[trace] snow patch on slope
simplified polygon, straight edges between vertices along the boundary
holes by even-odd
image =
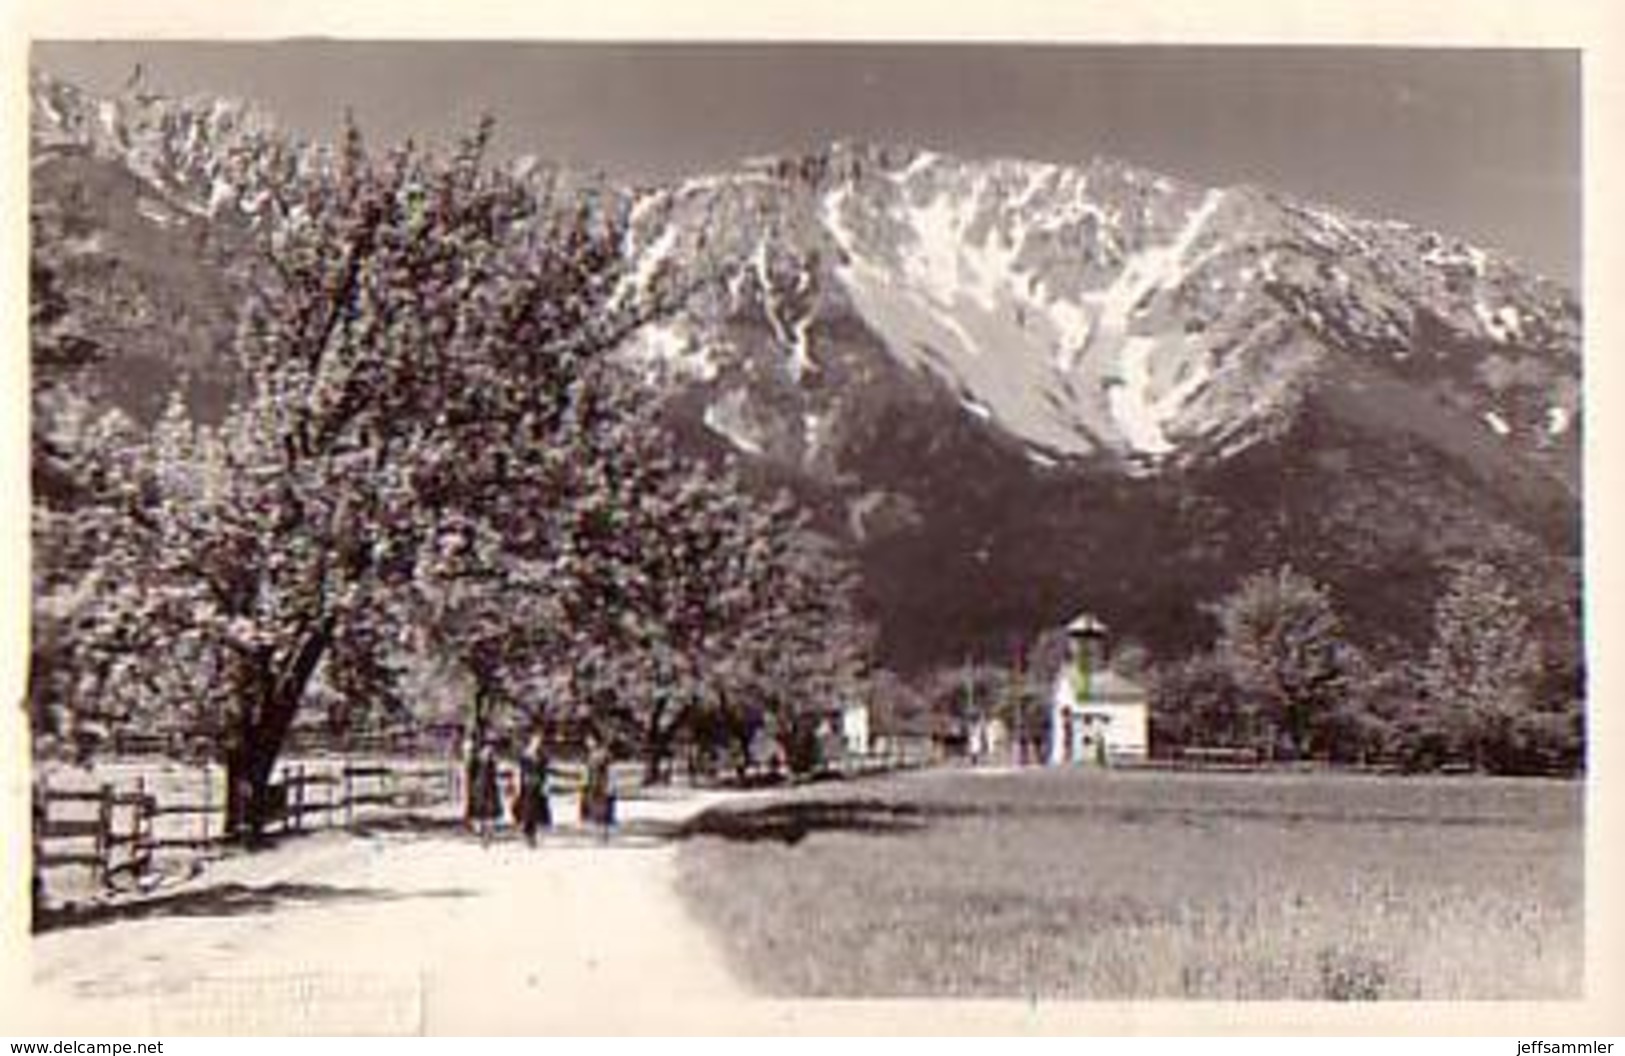
[[[230,182],[222,178],[217,177],[212,183],[209,196],[205,208],[205,215],[211,218],[215,217],[219,211],[231,202],[236,195],[236,189]]]
[[[1025,451],[1025,456],[1030,463],[1043,469],[1055,469],[1059,464],[1058,460],[1040,451],[1029,447]]]
[[[787,322],[781,317],[781,303],[776,292],[767,258],[768,245],[764,240],[758,243],[753,259],[753,264],[762,300],[763,311],[778,344],[789,349],[790,354],[787,369],[793,380],[800,382],[812,367],[808,332],[813,320],[810,312]],[[804,271],[797,274],[795,292],[799,295],[806,292],[811,282],[810,276]]]
[[[662,321],[649,324],[639,329],[626,344],[626,353],[633,362],[642,364],[652,373],[665,373],[701,381],[714,381],[720,373],[719,365],[711,353],[683,323]]]
[[[805,412],[802,417],[803,425],[803,437],[804,451],[809,455],[818,451],[824,440],[824,436],[828,423],[828,415],[814,412]]]
[[[940,376],[961,394],[965,411],[1063,455],[1089,453],[1101,443],[1137,458],[1139,470],[1175,452],[1174,425],[1209,385],[1216,367],[1198,345],[1178,334],[1155,337],[1133,333],[1140,312],[1160,290],[1177,288],[1208,256],[1194,251],[1227,192],[1213,190],[1193,205],[1167,241],[1131,255],[1110,287],[1097,292],[1062,292],[1017,264],[1030,229],[1041,228],[1031,211],[1011,211],[999,190],[1024,200],[1049,190],[1042,214],[1092,214],[1109,235],[1102,208],[1072,196],[1077,187],[1055,190],[1056,172],[1032,166],[973,177],[960,186],[931,188],[887,209],[885,218],[903,227],[898,264],[888,263],[879,247],[872,256],[849,208],[856,202],[851,187],[832,188],[820,205],[825,228],[843,252],[835,271],[861,314],[890,335],[890,344],[910,364]]]
[[[707,406],[702,419],[706,427],[744,453],[756,456],[764,454],[766,448],[746,417],[746,394],[742,391],[735,391],[727,394]]]
[[[1122,374],[1121,380],[1110,388],[1108,398],[1112,414],[1122,436],[1136,452],[1162,456],[1173,449],[1164,434],[1155,401],[1150,398],[1150,358],[1155,342],[1150,338],[1137,336],[1127,339],[1119,354],[1119,363]]]
[[[905,182],[932,166],[941,157],[934,152],[927,150],[922,150],[911,160],[907,166],[893,177],[894,182]]]
[[[621,291],[623,298],[631,298],[648,293],[663,264],[670,258],[676,242],[678,231],[676,225],[666,225],[651,244],[638,252],[633,270],[625,279]]]
[[[976,417],[984,421],[991,421],[993,417],[993,412],[987,405],[973,398],[965,397],[960,400],[961,407]]]
[[[725,173],[705,174],[688,178],[679,184],[676,193],[680,195],[688,195],[709,192],[724,188],[748,183],[753,184],[768,184],[773,182],[770,176],[763,173],[746,171],[739,173]]]
[[[1201,203],[1193,210],[1172,242],[1148,248],[1128,260],[1113,284],[1096,298],[1099,313],[1097,325],[1116,334],[1126,333],[1132,312],[1151,294],[1158,290],[1178,285],[1186,272],[1185,259],[1190,247],[1201,233],[1223,198],[1223,190],[1208,191]]]
[[[979,245],[968,242],[966,228],[976,219],[974,211],[963,209],[949,193],[939,193],[925,205],[906,209],[904,215],[916,238],[917,251],[904,257],[905,274],[919,283],[944,307],[952,306],[960,297],[970,298],[986,310],[995,310],[1015,271],[1013,265],[1018,247],[1002,244],[998,234],[990,231]]]
[[[149,221],[161,227],[171,227],[181,222],[180,218],[173,213],[165,206],[151,199],[144,197],[140,197],[137,202],[136,209],[138,214]]]
[[[640,227],[649,213],[669,200],[668,194],[664,191],[657,191],[639,196],[628,212],[628,239]]]
[[[1194,264],[1185,259],[1222,201],[1224,191],[1208,191],[1171,242],[1143,250],[1128,262],[1111,287],[1097,297],[1096,328],[1117,345],[1115,380],[1107,396],[1114,420],[1131,451],[1142,455],[1163,456],[1175,450],[1164,429],[1186,400],[1207,382],[1206,365],[1160,397],[1154,389],[1152,359],[1159,343],[1144,336],[1127,336],[1134,315],[1156,291],[1179,285]]]
[[[1505,305],[1493,310],[1481,300],[1474,302],[1474,312],[1487,335],[1497,342],[1505,343],[1522,338],[1523,319],[1517,307],[1510,305]]]

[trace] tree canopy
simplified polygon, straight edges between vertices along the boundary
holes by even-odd
[[[1537,680],[1541,673],[1541,654],[1522,606],[1505,576],[1486,560],[1471,558],[1452,564],[1436,608],[1434,639],[1421,669],[1422,688],[1437,711],[1443,729],[1453,747],[1481,767],[1494,762],[1503,770],[1510,761],[1494,759],[1511,749],[1518,724],[1533,710]]]
[[[1316,722],[1338,705],[1347,691],[1350,656],[1329,594],[1321,585],[1285,565],[1278,569],[1249,576],[1217,606],[1221,631],[1215,651],[1238,687],[1258,696],[1265,705],[1265,716],[1285,736],[1290,749],[1297,753],[1309,753]]]
[[[562,672],[579,708],[626,714],[658,741],[699,685],[731,663],[755,670],[848,664],[822,648],[851,616],[840,575],[811,556],[805,526],[788,511],[753,501],[732,480],[672,454],[650,399],[612,353],[661,305],[623,298],[625,202],[597,191],[517,175],[486,164],[487,124],[445,156],[407,146],[378,155],[352,126],[335,152],[276,140],[253,154],[235,186],[254,201],[255,252],[240,263],[252,273],[232,355],[244,382],[221,423],[196,424],[178,399],[150,433],[116,417],[73,423],[71,459],[95,510],[36,536],[47,568],[63,570],[36,618],[58,612],[64,653],[38,679],[43,695],[72,714],[153,715],[219,736],[229,771],[232,820],[258,825],[272,769],[315,673],[344,692],[410,709],[395,688],[399,654],[424,643],[457,657],[477,686],[476,727],[491,701],[517,702]]]

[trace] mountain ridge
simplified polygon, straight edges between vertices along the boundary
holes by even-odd
[[[1168,276],[1188,247],[1174,238],[1179,224],[1190,224],[1187,240],[1199,239],[1206,218],[1218,209],[1241,214],[1240,224],[1262,224],[1247,213],[1257,209],[1251,189],[1200,189],[1112,162],[1080,168],[1004,160],[993,163],[987,181],[1007,180],[1013,171],[1028,181],[1022,205],[1034,195],[1034,180],[1071,181],[1070,194],[1106,173],[1121,186],[1143,180],[1165,194],[1201,198],[1177,211],[1174,225],[1164,215],[1100,233],[1103,213],[1085,198],[1061,224],[1023,231],[1019,247],[1005,234],[988,234],[1010,218],[981,212],[968,220],[941,216],[943,193],[925,198],[939,215],[930,215],[913,203],[914,230],[892,228],[888,246],[873,250],[877,238],[853,230],[842,208],[865,189],[850,175],[863,161],[848,161],[846,173],[829,174],[827,157],[819,156],[737,174],[694,178],[644,195],[633,208],[634,231],[650,213],[657,213],[658,234],[630,240],[642,274],[656,270],[662,256],[700,257],[717,224],[741,226],[736,214],[751,211],[753,198],[783,194],[793,215],[766,220],[759,235],[746,235],[747,246],[729,245],[720,255],[755,262],[757,296],[766,291],[764,319],[775,331],[793,376],[807,368],[806,315],[783,320],[773,301],[792,299],[813,283],[864,300],[864,270],[883,283],[900,278],[920,288],[910,302],[892,297],[889,308],[909,316],[890,320],[892,350],[917,364],[942,367],[940,355],[929,365],[910,349],[975,345],[977,337],[1006,351],[1004,366],[1017,361],[1007,351],[1029,341],[1017,329],[1031,329],[1036,321],[1052,327],[1044,346],[1061,374],[1087,360],[1086,346],[1104,330],[1118,347],[1117,372],[1082,379],[1097,389],[1117,389],[1060,417],[1042,408],[1016,406],[1022,395],[1044,390],[1046,378],[1028,377],[1016,392],[996,392],[995,379],[964,377],[974,369],[962,355],[956,370],[939,370],[946,385],[970,389],[967,409],[976,414],[1004,410],[1036,447],[1048,453],[1084,454],[1102,445],[1123,453],[1156,457],[1170,446],[1161,426],[1170,409],[1145,395],[1158,388],[1150,339],[1158,335],[1129,316],[1144,313],[1146,298],[1204,298],[1206,293],[1191,286],[1184,275]],[[1553,282],[1521,277],[1507,261],[1471,245],[1402,225],[1350,220],[1319,212],[1306,250],[1301,239],[1286,252],[1254,231],[1238,246],[1208,246],[1206,257],[1247,252],[1250,265],[1213,279],[1214,287],[1240,290],[1263,274],[1262,295],[1303,298],[1290,322],[1312,327],[1351,326],[1366,344],[1385,344],[1400,356],[1410,354],[1417,306],[1432,303],[1455,317],[1445,321],[1451,334],[1512,349],[1521,341],[1537,350],[1577,360],[1578,305]],[[1498,299],[1436,297],[1440,280],[1427,269],[1414,269],[1409,274],[1365,276],[1353,281],[1334,265],[1316,285],[1303,273],[1352,239],[1377,240],[1410,239],[1435,272],[1455,269],[1454,283],[1488,288]],[[1068,276],[1030,270],[1027,291],[999,278],[1037,243],[1076,236],[1080,217],[1094,272]],[[959,223],[965,242],[985,255],[994,253],[992,265],[942,244],[900,260],[894,245],[920,238],[921,214],[927,224]],[[882,178],[902,183],[946,156],[934,153],[880,155]],[[1578,387],[1573,385],[1545,409],[1551,420],[1562,422],[1547,435],[1564,433],[1577,411]],[[1279,227],[1302,222],[1304,207],[1272,203],[1263,224]],[[1174,383],[1162,383],[1160,400],[1176,404],[1209,379],[1185,374],[1183,394]],[[1210,302],[1183,313],[1190,329],[1206,327],[1225,309]],[[887,224],[898,210],[884,199],[857,222]],[[1104,445],[1087,437],[1092,427],[1110,426],[1114,418],[1119,426]],[[737,267],[730,276],[736,302],[752,277]],[[703,219],[689,226],[704,236],[672,235],[688,212]],[[770,266],[790,272],[796,284],[787,288],[769,278]],[[952,312],[932,311],[957,298],[982,301]],[[808,190],[783,184],[792,178],[804,181],[816,203],[797,202]],[[658,335],[667,346],[682,345],[683,333]],[[1055,406],[1066,402],[1051,384],[1044,396]],[[953,268],[962,280],[972,270],[971,281],[953,289]],[[1100,276],[1117,268],[1115,285],[1107,285]],[[867,315],[874,317],[886,310],[871,302]],[[1300,272],[1278,283],[1282,268]],[[1352,301],[1343,293],[1352,286],[1362,296]],[[996,332],[972,336],[966,326]],[[1068,331],[1074,336],[1071,348],[1061,336]],[[1190,265],[1194,271],[1208,265],[1205,259]],[[978,391],[992,387],[989,399]]]
[[[1084,605],[1160,653],[1187,651],[1212,633],[1203,607],[1253,569],[1287,561],[1331,583],[1348,607],[1355,637],[1375,643],[1425,638],[1441,560],[1489,545],[1529,570],[1530,596],[1557,647],[1577,651],[1581,404],[1579,303],[1569,291],[1484,248],[1404,223],[1368,220],[1257,187],[1208,188],[1109,159],[1073,166],[1008,159],[974,162],[918,147],[840,145],[650,187],[605,186],[605,200],[626,220],[627,298],[692,289],[677,310],[644,328],[624,353],[647,373],[681,442],[699,456],[730,462],[759,487],[794,489],[863,567],[867,608],[882,624],[882,660],[905,669],[994,654]],[[232,294],[203,283],[210,265],[190,233],[255,223],[255,161],[279,139],[271,119],[237,103],[139,98],[110,104],[35,75],[32,132],[35,207],[69,215],[86,250],[81,293],[111,272],[153,308],[134,325],[145,360],[115,359],[105,373],[153,404],[174,384],[218,371]],[[128,193],[93,193],[112,179]],[[230,396],[226,371],[212,398]]]

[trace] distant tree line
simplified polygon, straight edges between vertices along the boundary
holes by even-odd
[[[1151,681],[1154,749],[1166,752],[1193,745],[1249,747],[1272,759],[1315,759],[1344,764],[1390,763],[1412,771],[1455,765],[1500,774],[1574,772],[1584,767],[1584,709],[1576,673],[1555,670],[1508,575],[1486,556],[1450,561],[1435,609],[1431,642],[1420,656],[1362,651],[1348,640],[1329,590],[1288,566],[1250,576],[1214,608],[1220,631],[1211,650],[1156,668]]]
[[[1408,771],[1460,768],[1499,774],[1575,773],[1585,766],[1584,672],[1566,632],[1579,622],[1542,629],[1531,615],[1530,587],[1507,570],[1507,555],[1486,552],[1445,562],[1428,644],[1413,651],[1397,644],[1365,649],[1351,641],[1330,589],[1287,565],[1250,575],[1210,608],[1217,631],[1212,647],[1182,658],[1156,659],[1131,640],[1114,645],[1113,669],[1149,688],[1152,755],[1172,758],[1188,748],[1245,748],[1265,760],[1393,767]],[[888,676],[885,707],[874,717],[877,729],[927,733],[950,751],[970,751],[969,732],[979,723],[998,721],[1011,746],[1023,741],[1028,760],[1046,758],[1054,680],[1068,653],[1063,632],[1053,629],[1039,633],[1017,657],[1003,663],[980,661],[944,666],[907,681]]]

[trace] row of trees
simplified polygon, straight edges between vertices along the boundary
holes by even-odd
[[[748,701],[788,711],[861,675],[869,640],[852,606],[851,575],[788,502],[757,502],[726,474],[675,456],[652,403],[611,353],[663,303],[625,298],[624,206],[611,196],[520,177],[486,164],[487,125],[445,157],[408,146],[379,156],[352,126],[333,153],[272,139],[239,156],[238,193],[254,201],[253,252],[233,256],[249,294],[231,351],[241,387],[223,422],[198,425],[178,399],[153,429],[51,389],[50,368],[36,387],[36,469],[68,482],[35,506],[35,639],[30,700],[38,729],[88,719],[194,728],[215,736],[229,776],[228,822],[252,834],[267,815],[272,769],[303,703],[318,682],[348,699],[410,715],[419,703],[399,690],[410,658],[425,651],[454,660],[474,686],[469,720],[477,734],[527,711],[574,718],[642,749],[657,776],[679,730],[703,710],[727,716]],[[65,304],[36,300],[35,364],[90,357]],[[61,298],[50,244],[35,243],[36,297]]]
[[[1454,764],[1495,773],[1573,772],[1584,766],[1585,737],[1580,675],[1568,654],[1541,648],[1553,638],[1533,624],[1527,597],[1493,557],[1482,555],[1451,562],[1446,568],[1429,645],[1415,656],[1396,646],[1382,651],[1360,649],[1348,637],[1330,589],[1289,567],[1256,573],[1211,607],[1218,631],[1212,648],[1182,659],[1157,661],[1132,641],[1116,645],[1111,666],[1150,689],[1152,752],[1172,756],[1187,747],[1248,748],[1265,758],[1315,760],[1346,764],[1383,763],[1421,771]],[[1041,632],[1012,664],[977,662],[936,670],[909,682],[889,678],[879,690],[875,727],[929,732],[939,739],[965,740],[978,723],[997,719],[1030,760],[1046,756],[1053,682],[1068,653],[1062,632]]]
[[[1154,678],[1153,737],[1164,748],[1193,744],[1253,747],[1271,755],[1348,762],[1387,760],[1420,770],[1452,762],[1499,773],[1574,771],[1584,762],[1583,705],[1563,677],[1554,677],[1526,611],[1508,576],[1487,559],[1474,557],[1451,563],[1435,611],[1433,639],[1423,656],[1370,656],[1348,642],[1328,589],[1288,567],[1251,576],[1216,607],[1220,631],[1213,649],[1157,670]]]

